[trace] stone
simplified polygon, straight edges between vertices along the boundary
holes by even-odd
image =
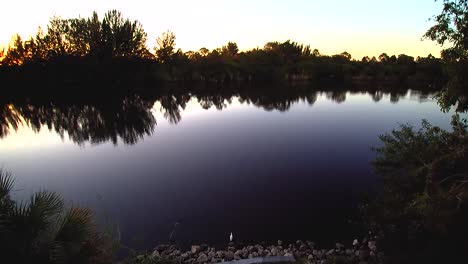
[[[316,245],[314,242],[310,241],[306,241],[306,243],[312,250]]]
[[[197,259],[197,262],[200,263],[207,263],[208,261],[208,256],[206,254],[202,253],[201,252]]]
[[[341,249],[340,250],[345,248],[345,246],[341,243],[336,243],[335,245],[337,249]]]
[[[280,240],[277,241],[278,246],[280,246],[284,243]]]
[[[314,258],[314,256],[312,255],[308,255],[307,259],[309,260],[313,260]]]
[[[235,247],[228,247],[228,251],[236,252],[234,251],[236,251]]]
[[[354,239],[352,245],[354,246],[358,246],[359,244],[359,243],[358,239]]]
[[[350,249],[346,249],[345,252],[346,255],[353,255],[353,251]]]
[[[160,257],[160,254],[158,250],[154,250],[151,255],[152,258],[155,258]]]
[[[309,247],[303,244],[301,244],[299,248],[300,251],[304,251]]]
[[[167,245],[159,245],[154,249],[161,253],[162,252],[168,249],[170,247]]]
[[[377,250],[377,246],[375,241],[368,241],[368,247],[371,251],[375,251]]]
[[[225,253],[225,257],[227,261],[231,261],[234,260],[234,253],[231,251],[229,251]]]
[[[273,248],[271,251],[271,255],[276,256],[278,255],[278,249],[277,248]]]
[[[331,255],[335,253],[335,251],[336,250],[332,249],[326,252],[327,257],[328,256]]]
[[[285,253],[284,256],[287,257],[293,257],[293,254],[289,253]]]
[[[198,245],[192,245],[191,248],[191,252],[192,254],[196,254],[200,252],[201,252],[201,247]]]

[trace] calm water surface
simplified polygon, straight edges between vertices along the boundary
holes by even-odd
[[[266,98],[248,99],[234,96],[228,100],[185,96],[183,104],[175,96],[150,101],[143,112],[125,108],[122,112],[110,110],[97,116],[113,116],[108,125],[100,127],[82,116],[71,126],[47,129],[47,118],[38,121],[34,129],[27,125],[6,129],[0,141],[0,166],[13,172],[17,179],[15,197],[21,200],[34,191],[46,189],[61,193],[67,201],[93,208],[101,222],[110,221],[118,224],[124,244],[136,248],[149,248],[157,243],[166,242],[174,224],[178,222],[175,238],[180,243],[203,242],[214,243],[226,241],[231,231],[238,241],[248,241],[302,239],[329,242],[358,234],[358,230],[347,224],[352,217],[353,209],[366,192],[373,190],[378,183],[369,162],[375,157],[370,147],[380,146],[378,135],[398,127],[398,123],[409,123],[418,126],[423,118],[444,128],[449,128],[451,113],[443,113],[430,95],[412,91],[397,96],[381,93],[315,93],[272,106]],[[126,122],[137,122],[129,130]],[[89,127],[87,133],[81,133],[85,126]],[[61,121],[71,118],[64,114]],[[17,106],[9,105],[10,110]]]

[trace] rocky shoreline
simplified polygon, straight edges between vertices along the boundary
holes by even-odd
[[[295,243],[284,243],[280,240],[275,244],[271,244],[261,243],[253,245],[239,245],[235,243],[229,243],[226,249],[218,249],[205,244],[199,245],[192,245],[190,251],[183,251],[179,249],[174,245],[160,245],[154,248],[151,254],[138,256],[136,260],[153,259],[157,264],[157,260],[162,260],[177,263],[197,264],[210,263],[220,263],[230,261],[263,257],[281,256],[294,258],[298,262],[312,264],[341,263],[374,264],[383,263],[384,254],[377,248],[377,236],[370,239],[366,238],[361,241],[355,239],[352,244],[347,247],[341,243],[336,243],[335,248],[323,249],[318,248],[314,242],[297,240]]]

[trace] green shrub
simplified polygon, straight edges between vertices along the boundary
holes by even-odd
[[[88,209],[76,207],[65,208],[63,200],[60,196],[52,192],[43,191],[33,194],[28,202],[17,203],[11,199],[10,194],[13,187],[14,180],[11,173],[0,170],[0,252],[1,263],[86,263],[101,264],[112,263],[115,254],[116,246],[111,237],[107,234],[98,232],[93,221],[93,213]]]

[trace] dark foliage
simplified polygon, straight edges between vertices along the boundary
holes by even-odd
[[[77,207],[66,208],[61,197],[53,192],[41,191],[33,194],[28,202],[19,203],[11,199],[10,194],[12,190],[14,181],[10,173],[0,170],[0,253],[3,263],[45,263],[75,263],[104,264],[113,262],[116,246],[111,237],[96,230],[93,220],[93,216],[90,210]]]
[[[445,131],[424,121],[421,128],[417,130],[408,125],[402,125],[400,129],[380,137],[385,145],[376,149],[378,156],[374,162],[376,173],[382,177],[383,183],[383,194],[367,208],[372,223],[377,224],[378,228],[384,231],[387,246],[386,250],[396,263],[439,263],[449,260],[466,259],[468,250],[468,228],[466,224],[468,220],[468,142],[467,122],[455,114],[452,121],[452,131]]]
[[[139,22],[124,19],[120,12],[113,10],[107,13],[101,21],[95,12],[90,18],[63,19],[55,17],[50,20],[46,32],[39,30],[36,36],[24,41],[19,35],[15,36],[14,41],[1,62],[0,75],[4,84],[1,92],[18,93],[65,93],[62,86],[76,85],[82,87],[90,87],[86,91],[100,92],[112,86],[118,92],[123,84],[131,84],[137,87],[159,87],[160,82],[166,81],[187,82],[200,81],[221,84],[236,82],[279,82],[343,81],[383,81],[396,83],[422,81],[432,84],[445,80],[442,61],[430,55],[424,58],[415,58],[403,54],[390,56],[384,53],[377,58],[356,60],[347,52],[331,56],[321,55],[319,51],[289,40],[284,42],[269,42],[263,48],[240,52],[235,42],[230,42],[220,48],[210,51],[205,48],[195,51],[184,52],[180,49],[176,49],[175,35],[169,31],[163,33],[157,40],[154,56],[146,47],[146,34]]]

